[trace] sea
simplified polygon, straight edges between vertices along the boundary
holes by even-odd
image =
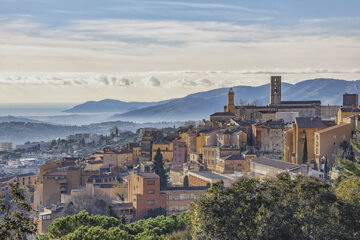
[[[5,116],[25,117],[38,116],[50,116],[69,115],[69,113],[67,113],[63,112],[63,111],[72,107],[76,105],[77,104],[72,104],[68,103],[66,104],[0,104],[0,116],[4,117]]]

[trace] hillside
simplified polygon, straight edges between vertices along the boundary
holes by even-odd
[[[40,123],[42,122],[37,120],[26,118],[13,116],[9,115],[10,116],[1,116],[0,119],[0,123],[7,122],[23,122],[36,123]]]
[[[183,124],[183,122],[169,122],[147,123],[142,123],[144,124],[130,122],[118,121],[113,121],[111,122],[106,122],[86,125],[78,126],[74,126],[56,125],[44,123],[15,122],[6,122],[0,123],[0,142],[11,142],[15,145],[24,143],[28,141],[46,141],[58,138],[63,138],[69,135],[77,133],[94,133],[108,135],[109,131],[112,127],[117,126],[121,130],[135,131],[139,128],[148,127],[152,127],[161,128],[168,127],[179,126]]]
[[[168,121],[179,120],[198,119],[209,118],[210,114],[218,111],[222,111],[224,106],[227,102],[227,96],[228,88],[222,88],[209,91],[192,94],[180,99],[176,99],[164,104],[143,108],[112,116],[112,119],[120,120],[143,121],[144,118],[147,121],[156,121],[160,119]],[[356,84],[360,84],[360,81],[350,81],[331,79],[315,79],[303,81],[295,84],[282,83],[282,100],[321,100],[322,104],[341,105],[342,101],[342,94],[348,90],[350,85],[353,92]],[[240,86],[233,87],[235,94],[235,103],[239,104],[241,100],[248,102],[256,100],[263,105],[267,105],[269,98],[269,84],[257,86],[258,87]]]
[[[70,109],[64,110],[64,112],[71,113],[95,113],[110,112],[114,112],[121,113],[131,111],[137,109],[166,103],[172,100],[173,99],[163,101],[155,102],[128,102],[116,100],[108,99],[104,99],[106,100],[96,101],[89,101],[82,104],[77,105]]]

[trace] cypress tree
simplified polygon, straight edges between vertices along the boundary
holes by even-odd
[[[160,187],[161,189],[165,189],[167,186],[167,175],[164,167],[164,163],[162,154],[160,150],[160,148],[159,147],[154,158],[152,167],[152,171],[154,171],[160,178]]]
[[[305,134],[304,143],[303,152],[302,161],[304,164],[307,163],[308,159],[308,155],[307,144],[307,138]]]
[[[185,188],[189,187],[189,180],[187,175],[184,177],[183,184]]]

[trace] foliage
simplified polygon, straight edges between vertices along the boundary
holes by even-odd
[[[353,176],[346,179],[341,182],[337,188],[336,191],[337,196],[343,200],[352,204],[356,204],[360,206],[360,177]]]
[[[343,154],[338,157],[337,160],[337,167],[340,171],[340,178],[344,178],[352,176],[356,176],[360,177],[360,157],[358,156],[354,156],[354,153],[349,150],[348,151],[349,147],[344,145],[342,147],[345,149]],[[358,152],[360,152],[360,143],[357,139],[357,137],[360,137],[360,130],[356,130],[356,137],[353,139],[351,139],[351,147],[350,149],[354,149]]]
[[[33,221],[31,217],[31,208],[23,194],[21,192],[17,184],[10,184],[10,195],[11,195],[9,200],[5,199],[5,196],[0,193],[0,233],[1,239],[15,239],[13,240],[21,239],[25,239],[29,236],[36,233],[36,225]]]
[[[185,213],[178,216],[173,215],[168,217],[162,216],[141,220],[128,224],[124,224],[118,219],[111,217],[96,215],[94,217],[83,211],[78,214],[57,219],[49,226],[49,233],[38,237],[39,240],[53,240],[57,239],[74,240],[91,240],[95,239],[116,240],[120,240],[124,239],[135,240],[152,239],[150,240],[162,239],[166,236],[176,232],[183,232],[189,224],[189,216]]]
[[[164,163],[162,154],[160,148],[158,148],[155,156],[153,161],[152,170],[153,171],[160,177],[160,187],[161,189],[165,189],[167,187],[168,177],[166,173],[166,171],[164,167]]]
[[[219,183],[213,185],[208,196],[202,196],[193,206],[191,211],[192,235],[194,239],[358,239],[360,235],[360,221],[357,216],[360,212],[359,207],[338,199],[330,185],[317,179],[299,176],[294,179],[284,173],[279,175],[273,180],[243,179],[226,189]]]

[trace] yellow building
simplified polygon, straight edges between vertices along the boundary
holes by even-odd
[[[306,163],[310,163],[315,160],[314,145],[314,133],[321,130],[335,125],[334,121],[324,120],[319,119],[321,118],[303,117],[298,117],[294,123],[291,131],[286,131],[285,136],[286,140],[285,141],[284,151],[285,161],[290,162],[296,164],[302,164],[306,158]],[[307,156],[303,159],[304,147],[306,143],[307,150]],[[292,141],[288,141],[290,137],[292,137]]]
[[[139,146],[137,147],[133,147],[133,161],[136,163],[138,163],[140,158],[141,152],[141,147]]]
[[[134,163],[134,158],[133,151],[132,151],[128,149],[122,149],[119,151],[118,158],[118,165],[120,166],[124,166],[133,165]]]
[[[206,135],[208,134],[204,133],[200,133],[199,136],[196,137],[196,153],[198,154],[202,154],[202,150],[203,146],[207,145],[206,144]]]
[[[340,124],[327,128],[315,132],[315,140],[314,144],[315,152],[315,160],[318,167],[321,164],[323,159],[327,159],[329,164],[331,165],[335,162],[337,151],[340,144],[344,141],[350,142],[351,135],[352,129],[352,123],[340,123]]]
[[[173,154],[173,143],[171,142],[167,143],[154,143],[152,146],[152,158],[153,160],[155,156],[158,149],[160,149],[161,152],[164,160],[165,162],[170,163],[172,162]]]
[[[196,131],[189,131],[187,132],[181,133],[180,136],[181,137],[180,141],[185,142],[187,147],[187,153],[189,154],[197,151],[197,145],[196,147],[197,139],[197,135]]]
[[[218,164],[216,165],[216,169],[215,171],[222,174],[232,174],[235,172],[233,171],[242,172],[245,176],[250,170],[250,164],[249,160],[247,160],[240,154],[234,154],[223,157],[220,157],[219,160]]]
[[[359,116],[360,114],[360,109],[357,107],[343,107],[339,108],[336,118],[336,123],[339,124],[345,121],[343,120],[352,116]]]

